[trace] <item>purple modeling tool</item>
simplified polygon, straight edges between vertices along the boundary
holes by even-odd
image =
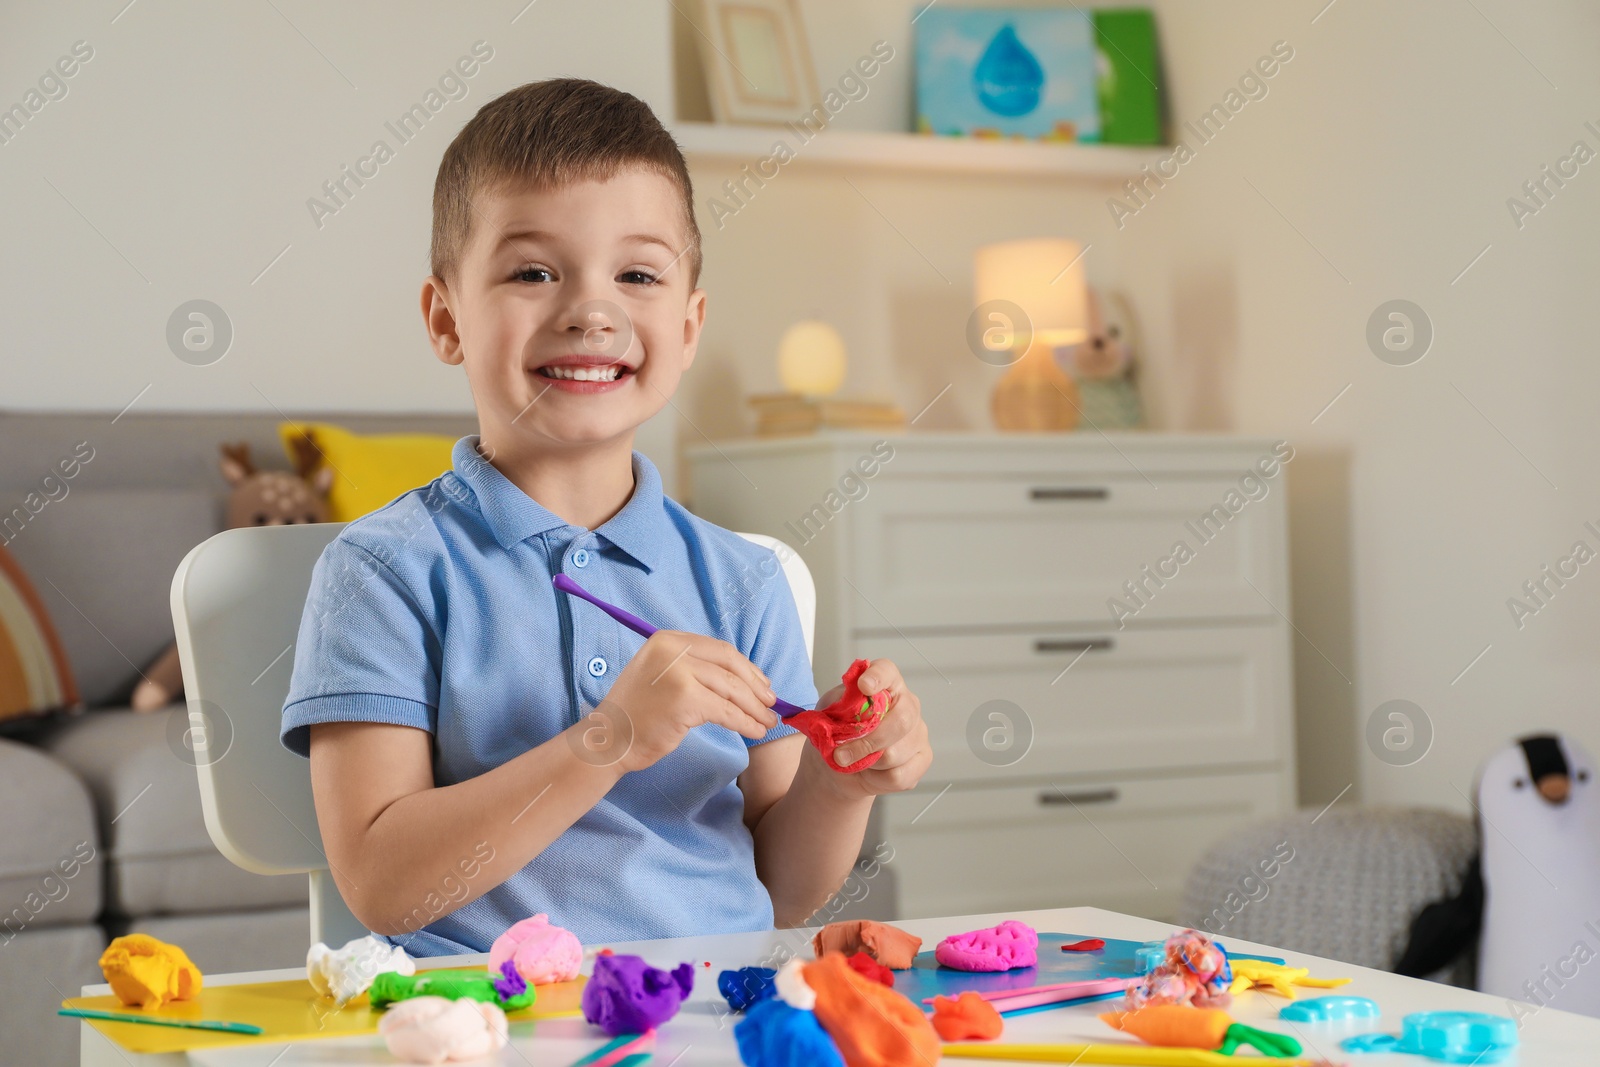
[[[591,594],[567,575],[559,573],[552,578],[555,588],[567,594],[589,602],[635,633],[647,638],[655,633],[658,628],[638,617]],[[783,718],[808,710],[778,698],[772,708]]]

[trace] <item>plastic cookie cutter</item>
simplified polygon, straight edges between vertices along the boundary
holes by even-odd
[[[1368,998],[1336,995],[1329,995],[1300,1000],[1284,1006],[1278,1013],[1281,1020],[1305,1023],[1313,1023],[1378,1018],[1381,1013],[1378,1003]]]
[[[1340,1043],[1344,1051],[1357,1053],[1378,1052],[1400,1052],[1424,1056],[1442,1062],[1468,1064],[1492,1064],[1504,1061],[1518,1044],[1515,1021],[1510,1018],[1486,1013],[1445,1011],[1414,1013],[1403,1018],[1401,1035],[1381,1034],[1358,1035]]]

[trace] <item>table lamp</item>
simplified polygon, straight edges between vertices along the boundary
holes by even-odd
[[[806,320],[790,325],[780,340],[778,358],[780,380],[789,392],[806,396],[830,396],[837,392],[845,377],[847,362],[845,343],[839,333],[828,323],[816,320]]]
[[[983,349],[976,354],[986,361],[1009,367],[992,394],[991,411],[997,429],[1010,431],[1064,431],[1073,429],[1079,420],[1079,389],[1054,359],[1054,348],[1079,343],[1088,338],[1088,299],[1080,243],[1066,239],[1036,237],[981,246],[975,254],[976,325]]]

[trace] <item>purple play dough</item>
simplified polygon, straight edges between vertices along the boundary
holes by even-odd
[[[596,957],[593,972],[583,989],[581,1003],[585,1018],[612,1036],[642,1033],[672,1018],[692,989],[694,974],[693,963],[683,963],[670,972],[652,967],[640,956],[613,954]]]

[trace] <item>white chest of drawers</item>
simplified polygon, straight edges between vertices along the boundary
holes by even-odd
[[[852,658],[892,657],[920,698],[935,752],[934,764],[917,791],[881,798],[875,823],[893,848],[903,917],[1091,904],[1171,920],[1187,870],[1205,846],[1241,822],[1290,809],[1294,793],[1285,475],[1293,450],[1273,440],[1151,435],[850,433],[701,445],[689,450],[692,510],[725,527],[774,535],[799,551],[817,580],[816,654],[818,690],[829,688]]]

